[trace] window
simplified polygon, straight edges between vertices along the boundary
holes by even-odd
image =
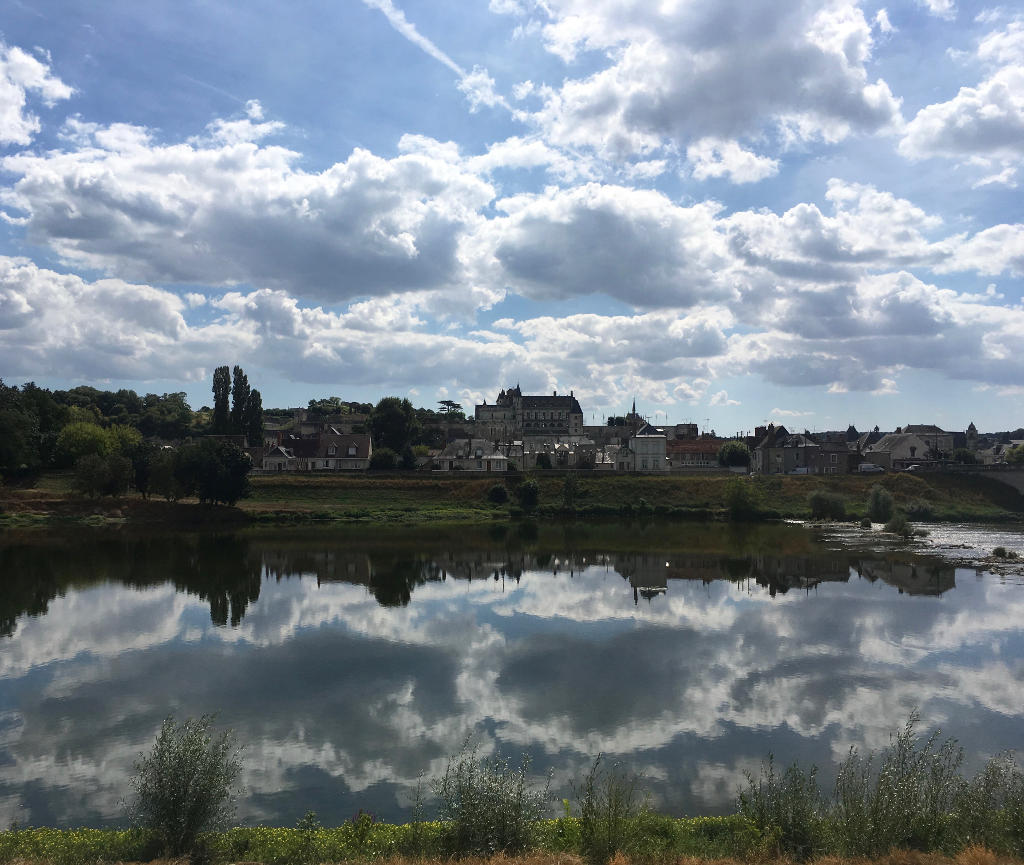
[[[353,457],[357,456],[357,447],[354,445],[349,445],[347,450],[347,454],[349,457]]]
[[[337,447],[334,445],[329,445],[327,449],[327,456],[334,456],[337,452]]]
[[[478,469],[482,469],[483,468],[483,464],[482,460],[477,460],[477,467]]]
[[[831,463],[837,463],[838,461],[838,456],[835,452],[830,455],[830,459]]]
[[[325,460],[324,467],[327,468],[331,468],[332,461],[330,459],[326,459],[328,460]]]

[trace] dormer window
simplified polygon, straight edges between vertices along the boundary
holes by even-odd
[[[334,456],[337,452],[337,448],[334,444],[327,447],[327,456]]]
[[[482,456],[482,449],[478,448],[475,451],[475,457],[479,460]]]
[[[347,454],[349,457],[353,457],[357,456],[357,447],[354,445],[349,445],[347,450]]]

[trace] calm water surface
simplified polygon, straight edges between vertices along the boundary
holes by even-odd
[[[765,755],[829,767],[852,746],[881,748],[916,706],[924,729],[939,727],[965,744],[970,769],[996,751],[1024,746],[1024,579],[986,573],[929,553],[788,526],[685,525],[636,527],[447,529],[279,529],[227,535],[148,536],[124,532],[8,533],[0,537],[0,824],[105,825],[121,823],[132,761],[150,744],[163,718],[212,712],[244,742],[244,786],[238,815],[246,821],[291,825],[310,808],[331,824],[365,808],[388,820],[408,818],[418,779],[436,777],[469,734],[475,735],[484,753],[529,754],[539,775],[551,771],[553,795],[564,796],[600,752],[643,772],[656,806],[671,813],[731,812],[737,788]],[[999,543],[1024,550],[1024,537],[1008,533]]]

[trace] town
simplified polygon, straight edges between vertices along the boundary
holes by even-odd
[[[824,475],[894,471],[920,471],[957,464],[989,466],[1016,462],[1024,458],[1024,429],[995,433],[979,433],[972,421],[964,431],[946,431],[933,424],[910,424],[885,432],[876,426],[864,433],[852,424],[845,429],[817,432],[790,430],[782,425],[757,426],[750,435],[723,437],[692,423],[654,425],[633,407],[626,415],[609,417],[604,425],[585,425],[584,411],[574,392],[537,395],[524,394],[519,385],[501,390],[493,402],[476,405],[472,417],[466,417],[457,403],[445,401],[447,412],[438,415],[431,430],[434,446],[419,445],[405,468],[434,472],[500,473],[538,469],[565,469],[604,472],[655,473],[714,472]],[[250,449],[256,472],[358,471],[397,467],[396,454],[389,448],[386,459],[375,459],[370,413],[347,410],[333,413],[294,408],[291,415],[264,418],[264,447]]]

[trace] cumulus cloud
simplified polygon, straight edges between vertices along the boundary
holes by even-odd
[[[747,183],[759,181],[778,173],[779,165],[778,160],[759,156],[751,151],[745,150],[735,141],[726,141],[710,138],[704,138],[687,147],[687,158],[692,166],[693,175],[697,180],[725,177],[736,183]]]
[[[553,189],[539,195],[520,195],[498,201],[497,208],[505,214],[489,223],[481,232],[481,243],[491,256],[496,272],[491,278],[530,298],[552,299],[603,293],[640,307],[683,307],[733,296],[735,291],[727,279],[731,256],[715,225],[718,206],[712,202],[686,207],[677,206],[661,193],[593,183],[566,190]]]
[[[727,391],[721,390],[714,394],[708,403],[713,406],[736,406],[741,404],[741,402],[737,400],[729,398]]]
[[[608,159],[623,160],[671,145],[679,147],[708,136],[726,140],[768,131],[803,139],[840,140],[852,132],[877,132],[900,122],[900,104],[884,80],[869,81],[866,65],[872,51],[872,27],[855,1],[835,0],[824,5],[806,0],[781,6],[762,0],[705,0],[684,4],[638,4],[625,0],[552,0],[529,12],[546,18],[542,31],[546,48],[570,64],[583,54],[604,54],[608,65],[585,78],[569,78],[559,87],[544,90],[544,107],[528,116],[554,143],[592,149]]]
[[[52,106],[58,101],[70,98],[74,90],[50,72],[49,62],[43,62],[17,46],[9,46],[0,40],[0,144],[28,145],[41,127],[39,118],[26,109],[29,94],[37,95],[46,106]]]
[[[953,20],[956,16],[956,8],[953,0],[917,0],[918,5],[927,9],[929,13],[937,17],[948,20]]]
[[[1024,162],[1024,20],[1018,18],[1008,23],[1004,29],[991,32],[980,41],[977,52],[979,60],[994,67],[991,75],[975,86],[965,86],[950,100],[926,106],[907,124],[898,148],[903,155],[914,160],[940,156],[994,171],[981,179],[978,185],[997,183],[1013,186],[1020,167]]]
[[[66,262],[135,280],[226,285],[249,282],[328,302],[405,290],[431,289],[464,284],[458,240],[467,227],[479,220],[478,210],[494,197],[490,185],[456,163],[431,152],[409,151],[388,161],[358,148],[344,161],[315,174],[296,168],[296,152],[247,140],[273,130],[248,118],[231,124],[213,124],[213,139],[177,144],[157,144],[149,130],[122,124],[104,127],[73,120],[67,130],[77,147],[38,154],[26,152],[4,158],[1,166],[17,178],[12,188],[0,192],[0,201],[25,223],[30,240],[51,245]]]

